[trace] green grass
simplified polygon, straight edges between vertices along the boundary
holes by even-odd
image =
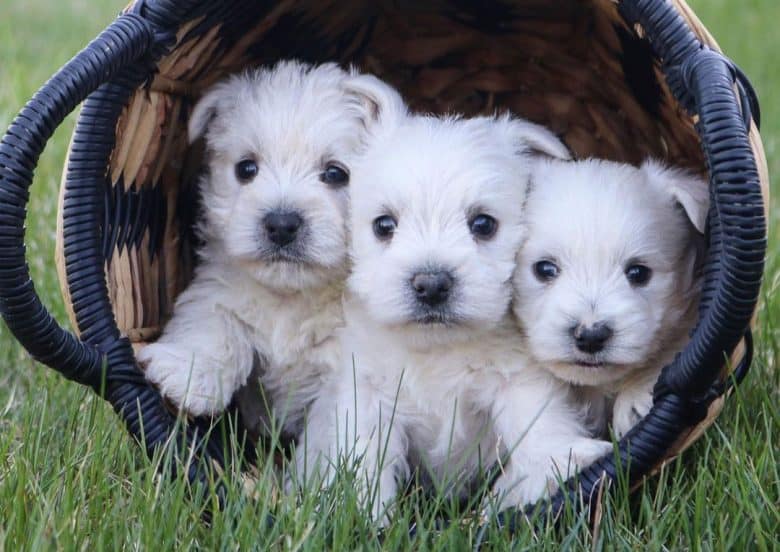
[[[286,502],[272,508],[280,522],[270,531],[263,522],[275,493],[273,485],[260,485],[256,499],[241,498],[238,484],[230,485],[229,509],[215,515],[210,527],[200,521],[204,502],[185,500],[185,485],[161,480],[105,403],[31,361],[0,323],[0,549],[178,548],[182,547],[318,549],[325,547],[349,549],[380,546],[372,530],[356,511],[353,486],[347,478],[328,493],[307,495],[299,505]],[[602,521],[595,539],[581,518],[568,520],[563,529],[534,535],[523,530],[513,539],[495,532],[489,535],[492,548],[541,546],[549,549],[589,547],[647,549],[777,549],[780,532],[780,433],[778,347],[780,269],[775,253],[779,237],[774,224],[770,234],[770,252],[757,338],[757,355],[751,374],[715,424],[696,445],[630,498],[622,491],[605,501]],[[0,4],[0,128],[4,128],[41,83],[113,18],[123,2],[76,0],[61,2],[3,0]],[[780,74],[776,61],[780,38],[775,25],[780,18],[780,4],[775,0],[697,0],[690,2],[730,56],[744,68],[762,97],[764,141],[773,175],[780,172]],[[62,163],[74,119],[70,116],[51,141],[37,172],[28,224],[29,256],[38,290],[59,320],[66,321],[53,264],[56,197]],[[469,522],[434,533],[430,522],[435,513],[455,508],[442,500],[418,500],[411,497],[399,512],[400,522],[386,535],[385,548],[466,549],[474,544],[474,524]],[[408,539],[403,521],[417,516],[420,528],[415,542]],[[771,222],[778,221],[778,202],[771,202]]]

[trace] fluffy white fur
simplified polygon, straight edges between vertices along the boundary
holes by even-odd
[[[208,169],[200,184],[204,214],[199,229],[204,244],[193,282],[178,298],[172,318],[158,341],[142,350],[138,358],[146,367],[146,376],[180,407],[195,416],[220,412],[256,366],[265,396],[285,431],[298,432],[305,406],[312,401],[324,378],[338,362],[341,353],[334,332],[342,323],[341,295],[348,268],[346,215],[348,205],[347,186],[334,187],[320,179],[327,164],[335,161],[347,169],[362,140],[364,106],[345,90],[344,83],[350,75],[333,64],[314,67],[295,62],[282,62],[274,67],[231,77],[209,90],[194,108],[189,125],[190,141],[205,135]],[[265,215],[278,210],[297,212],[303,221],[295,241],[289,246],[275,247],[263,222]],[[238,181],[236,164],[247,159],[257,162],[257,175],[248,182]]]
[[[324,476],[327,483],[343,459],[361,459],[363,500],[378,516],[392,503],[400,482],[412,467],[424,467],[437,483],[457,492],[480,470],[508,452],[508,459],[495,489],[506,505],[533,502],[554,485],[557,469],[564,477],[574,466],[586,464],[609,450],[609,443],[589,439],[578,414],[569,404],[567,387],[543,370],[528,365],[510,310],[515,255],[523,237],[522,212],[529,172],[528,150],[568,157],[566,148],[545,128],[509,118],[442,119],[408,114],[397,94],[374,79],[361,78],[354,84],[376,107],[377,117],[368,151],[353,164],[351,223],[353,270],[348,282],[343,341],[345,360],[334,380],[323,390],[308,415],[307,430],[296,451],[298,477]],[[438,321],[419,317],[419,305],[409,286],[413,273],[439,266],[453,273],[454,282],[449,299]],[[479,240],[470,232],[469,221],[482,212],[498,220],[498,230],[491,239]],[[388,213],[397,219],[397,229],[390,240],[379,240],[373,230],[373,220]]]
[[[614,401],[612,424],[617,436],[626,433],[652,406],[652,389],[662,367],[683,347],[695,319],[700,285],[697,266],[708,206],[707,182],[649,159],[640,167],[593,159],[576,162],[541,160],[535,165],[526,212],[528,238],[519,255],[515,283],[514,310],[527,337],[528,350],[536,363],[577,388],[582,401],[594,405],[597,426],[605,426],[610,409],[601,403]],[[605,323],[614,331],[600,352],[588,353],[577,349],[572,332],[578,326],[586,327],[598,323]],[[646,285],[632,287],[626,276],[626,268],[639,263],[653,271]],[[544,283],[534,274],[534,265],[540,261],[552,261],[559,269],[558,277]]]

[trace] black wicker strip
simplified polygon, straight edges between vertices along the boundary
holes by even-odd
[[[161,29],[170,29],[175,30],[185,21],[199,17],[212,3],[204,0],[180,0],[176,1],[166,0],[152,1],[154,0],[141,0],[134,3],[131,9],[133,13],[139,14],[156,28]]]
[[[48,312],[37,296],[26,262],[23,230],[27,203],[35,165],[53,131],[72,110],[102,82],[148,50],[154,38],[148,24],[136,15],[127,15],[120,18],[69,62],[38,91],[12,123],[0,144],[0,198],[6,208],[10,206],[13,210],[3,209],[7,215],[0,218],[0,294],[0,312],[14,335],[35,359],[57,370],[70,379],[98,388],[102,377],[102,355],[97,348],[87,346],[62,329]]]

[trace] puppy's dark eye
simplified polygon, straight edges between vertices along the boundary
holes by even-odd
[[[244,159],[237,163],[235,167],[235,173],[238,180],[242,183],[249,183],[254,179],[258,172],[258,167],[256,162],[251,159]]]
[[[627,267],[625,271],[626,278],[633,287],[641,287],[647,285],[652,276],[652,270],[647,266],[639,264],[635,264]]]
[[[349,181],[349,175],[347,169],[336,162],[332,162],[327,164],[319,179],[330,186],[335,188],[347,185]]]
[[[491,216],[484,214],[478,214],[469,221],[469,229],[473,236],[478,239],[485,240],[492,238],[496,233],[498,225],[498,221]]]
[[[560,270],[556,264],[548,260],[543,260],[533,264],[533,270],[534,274],[539,281],[546,283],[551,281],[558,277]]]
[[[376,218],[373,222],[373,229],[374,233],[379,240],[386,241],[391,239],[397,227],[397,220],[390,215],[384,215]]]

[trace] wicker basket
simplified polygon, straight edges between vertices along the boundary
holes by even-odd
[[[708,226],[709,251],[700,320],[687,348],[665,369],[657,386],[652,412],[621,441],[619,458],[603,458],[548,503],[555,508],[578,491],[591,498],[603,477],[614,478],[621,463],[634,484],[695,440],[719,412],[728,383],[725,366],[736,366],[742,376],[750,362],[749,329],[757,300],[763,267],[768,178],[758,130],[758,105],[747,80],[719,51],[713,39],[682,0],[563,0],[427,1],[285,0],[274,3],[255,1],[137,0],[101,35],[54,76],[15,119],[0,145],[0,309],[10,329],[33,356],[71,379],[101,391],[150,453],[174,432],[174,417],[135,365],[134,350],[157,338],[177,295],[190,281],[194,262],[192,224],[197,205],[193,185],[201,152],[188,149],[185,133],[188,112],[203,89],[230,72],[286,58],[353,63],[399,87],[413,107],[434,112],[489,113],[502,108],[551,127],[578,156],[595,156],[636,163],[649,154],[709,175],[712,197]],[[23,242],[28,191],[38,156],[57,125],[86,97],[73,139],[61,189],[57,260],[62,288],[78,337],[63,331],[39,301],[29,277]],[[198,435],[190,423],[186,433],[203,457],[222,462],[221,449]],[[202,463],[191,464],[188,477],[203,478]]]

